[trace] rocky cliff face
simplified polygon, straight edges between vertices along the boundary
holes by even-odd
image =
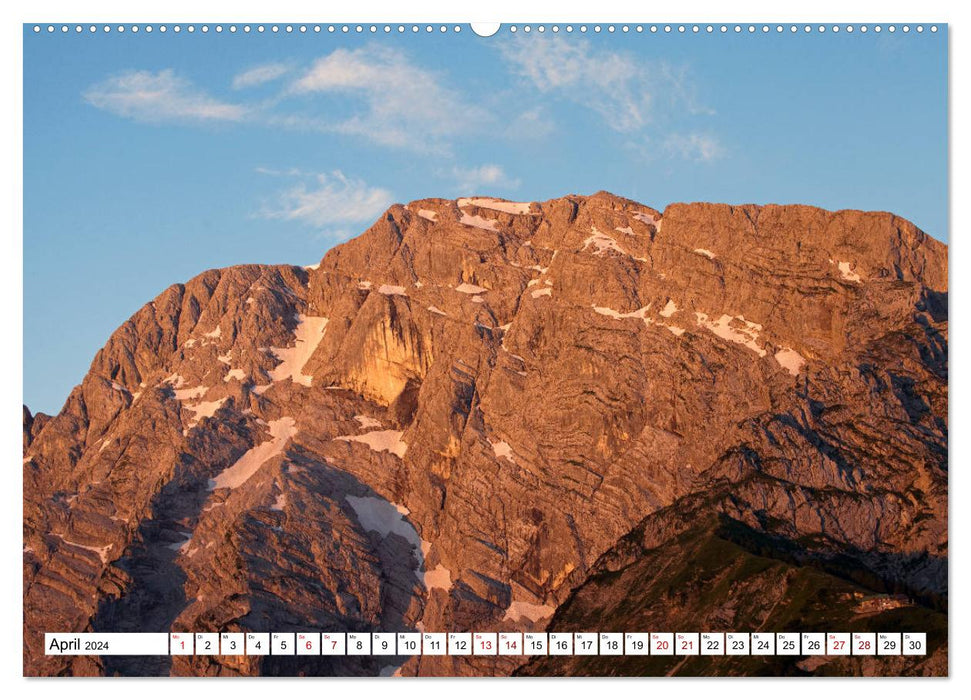
[[[864,562],[848,553],[825,557],[807,550],[803,543],[755,529],[712,507],[709,499],[689,497],[649,516],[598,561],[585,582],[559,607],[548,629],[559,633],[597,629],[631,633],[646,630],[729,630],[789,632],[848,632],[921,631],[927,634],[928,653],[921,657],[801,656],[613,656],[535,657],[515,671],[517,675],[671,676],[773,676],[816,675],[849,676],[947,675],[947,615],[930,604],[887,592],[886,583],[874,577]],[[657,534],[668,531],[659,542]]]
[[[317,267],[242,266],[206,272],[157,296],[113,334],[57,417],[24,415],[24,660],[28,674],[378,674],[510,674],[526,660],[451,657],[317,659],[231,657],[152,659],[44,657],[43,631],[464,630],[541,629],[594,572],[595,564],[639,527],[651,533],[648,547],[672,546],[690,525],[674,516],[644,521],[654,513],[704,500],[706,513],[798,545],[803,564],[850,556],[852,572],[941,609],[947,598],[947,249],[906,221],[887,213],[831,212],[801,206],[670,205],[663,213],[607,193],[528,204],[489,199],[423,200],[392,208],[363,235],[329,251]]]

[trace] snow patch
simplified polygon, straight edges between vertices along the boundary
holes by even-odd
[[[800,354],[791,348],[786,347],[776,352],[774,356],[779,365],[786,369],[792,376],[797,376],[806,361]]]
[[[92,552],[98,555],[103,564],[108,564],[108,554],[114,545],[110,544],[103,547],[98,547],[79,543],[68,540],[60,535],[56,535],[61,539],[64,544]]]
[[[217,356],[217,360],[222,363],[227,365],[231,363],[231,356],[228,352],[227,354]]]
[[[515,464],[516,463],[515,456],[511,446],[507,442],[503,441],[493,442],[490,439],[489,441],[494,451],[495,456],[499,458],[504,458]]]
[[[236,368],[237,369],[230,369],[227,373],[223,378],[223,382],[229,382],[234,379],[241,381],[243,381],[247,376],[244,370]]]
[[[489,290],[483,287],[482,287],[468,283],[463,283],[455,287],[455,291],[466,294],[478,294],[488,292]]]
[[[686,331],[683,328],[658,321],[647,316],[651,304],[634,311],[622,313],[607,307],[603,307],[593,306],[594,311],[602,315],[605,315],[615,319],[638,318],[642,320],[646,326],[656,326],[663,327],[676,336],[680,336]],[[669,301],[664,310],[660,312],[661,316],[668,317],[674,313],[677,309],[673,302]]]
[[[371,417],[366,416],[362,415],[355,415],[354,418],[361,426],[363,430],[364,429],[375,427],[380,427],[382,426],[381,422]]]
[[[446,316],[446,313],[440,309],[435,306],[430,306],[426,309],[432,313],[444,316]]]
[[[295,329],[295,343],[293,348],[270,348],[271,352],[281,361],[277,367],[270,371],[269,375],[272,381],[281,381],[289,378],[295,383],[310,387],[312,382],[312,376],[303,374],[302,370],[316,349],[324,334],[328,319],[324,317],[314,317],[297,314],[298,325]]]
[[[497,220],[489,219],[476,215],[471,215],[463,211],[459,223],[469,226],[491,231],[497,231]]]
[[[544,288],[532,291],[531,294],[532,298],[538,298],[544,296],[552,296],[552,287],[544,287]]]
[[[420,217],[433,222],[437,221],[437,212],[431,210],[425,209],[419,209],[418,214]]]
[[[761,358],[768,353],[756,342],[763,327],[759,324],[747,321],[741,316],[731,316],[724,314],[716,320],[709,320],[707,314],[696,312],[698,325],[703,326],[718,337],[740,344],[757,353]]]
[[[614,239],[598,230],[595,226],[591,227],[592,234],[584,240],[581,250],[584,251],[591,247],[594,248],[593,254],[597,256],[602,256],[611,250],[624,255],[628,254],[624,251]]]
[[[165,545],[168,549],[183,553],[187,550],[192,538],[192,533],[185,533],[183,541],[181,541]]]
[[[398,295],[401,296],[407,296],[405,287],[401,286],[387,285],[381,285],[378,289],[378,293],[388,296]]]
[[[548,605],[540,605],[518,601],[513,601],[506,610],[503,620],[508,620],[517,621],[525,618],[531,621],[536,622],[549,617],[555,612],[555,607]]]
[[[635,235],[633,230],[632,228],[628,226],[629,227],[617,227],[613,230],[630,235]]]
[[[424,572],[423,581],[426,589],[430,591],[437,588],[449,591],[452,587],[451,571],[439,563],[433,570]]]
[[[861,283],[862,279],[859,274],[852,271],[854,266],[849,262],[837,261],[838,268],[843,279],[854,282]]]
[[[386,451],[399,457],[403,458],[409,445],[401,440],[402,431],[386,430],[374,431],[360,435],[354,436],[339,436],[334,439],[338,440],[364,443],[372,450],[378,452]]]
[[[660,232],[660,219],[646,213],[636,212],[631,215],[636,219],[648,225],[653,226]]]
[[[212,331],[204,334],[205,337],[208,338],[217,339],[221,337],[221,327],[218,326]]]
[[[366,496],[362,497],[346,496],[346,500],[354,511],[362,527],[366,530],[376,532],[384,538],[394,535],[398,535],[411,545],[418,563],[415,574],[419,581],[423,581],[426,574],[422,570],[424,563],[426,543],[419,536],[416,529],[405,517],[410,511],[402,505],[392,503],[380,497]]]
[[[459,208],[470,205],[516,215],[524,215],[530,212],[530,202],[511,202],[488,198],[461,198],[456,201]]]
[[[672,300],[668,300],[665,306],[659,313],[663,318],[669,318],[678,311],[678,307],[676,305]]]
[[[183,401],[201,398],[208,390],[208,387],[204,386],[197,386],[197,387],[186,389],[178,389],[174,391],[174,395],[177,400]]]
[[[235,488],[243,484],[258,471],[263,464],[270,459],[282,453],[287,442],[297,433],[296,422],[292,417],[283,417],[268,423],[271,439],[259,444],[246,452],[230,467],[224,470],[214,479],[209,480],[208,487],[210,491],[220,488]]]
[[[202,402],[195,404],[187,404],[183,406],[194,414],[189,423],[189,427],[193,427],[204,418],[212,417],[219,408],[224,404],[228,397],[225,397],[216,401]]]
[[[283,511],[287,504],[287,499],[286,494],[281,491],[277,496],[273,504],[270,508],[272,510],[279,511]]]
[[[623,313],[617,311],[606,307],[593,306],[594,311],[599,314],[608,316],[615,319],[637,318],[642,319],[646,319],[646,315],[652,304],[648,304],[648,305],[631,312]]]
[[[714,253],[707,249],[701,248],[697,248],[693,250],[694,253],[708,258],[709,259],[713,259],[716,257]]]
[[[161,381],[164,383],[168,383],[175,389],[182,387],[187,381],[180,375],[175,373],[167,377]]]
[[[308,270],[316,270],[319,268],[320,262],[314,264],[305,266],[304,270],[305,269]]]

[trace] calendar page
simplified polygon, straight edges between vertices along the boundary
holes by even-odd
[[[228,677],[948,676],[948,24],[941,22],[686,23],[642,22],[428,23],[236,22],[26,22],[23,47],[23,676]]]

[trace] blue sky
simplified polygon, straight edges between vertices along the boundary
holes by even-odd
[[[363,231],[393,201],[480,194],[530,201],[605,189],[661,209],[675,201],[783,203],[894,211],[947,241],[947,30],[931,34],[846,33],[582,34],[501,33],[488,39],[462,33],[318,34],[145,33],[36,34],[24,28],[24,401],[34,410],[56,412],[113,330],[157,293],[206,269],[242,263],[315,263],[332,246]]]

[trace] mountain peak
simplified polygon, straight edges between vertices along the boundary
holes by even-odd
[[[891,214],[770,205],[671,204],[663,212],[607,192],[541,201],[512,201],[483,196],[420,200],[392,207],[363,234],[328,251],[318,266],[252,265],[213,270],[165,290],[113,333],[58,416],[40,422],[25,410],[25,668],[28,673],[61,673],[77,660],[43,654],[43,631],[137,626],[148,609],[157,628],[207,630],[228,620],[237,628],[262,632],[281,624],[311,629],[540,629],[595,572],[600,556],[623,557],[635,535],[676,553],[693,513],[722,514],[811,558],[853,558],[865,576],[927,600],[947,597],[947,248]],[[381,670],[370,656],[292,662],[280,656],[271,667],[207,660],[219,673],[300,672],[367,674]],[[173,657],[171,667],[105,656],[90,673],[197,673],[201,657]],[[512,673],[514,661],[475,658],[469,672]],[[405,664],[402,673],[447,673],[446,664],[427,657]]]

